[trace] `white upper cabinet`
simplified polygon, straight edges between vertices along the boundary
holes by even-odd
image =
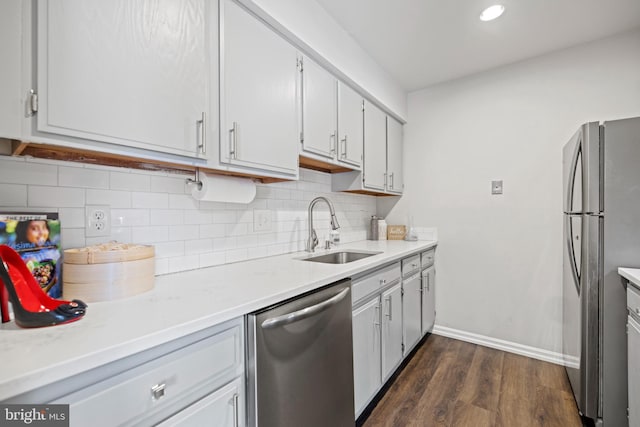
[[[347,163],[357,168],[361,167],[363,156],[363,113],[364,103],[363,98],[352,89],[341,82],[338,82],[338,132],[339,138],[338,153],[338,157],[340,161]]]
[[[303,57],[301,61],[301,88],[302,156],[308,155],[330,163],[357,170],[361,169],[363,146],[363,98],[309,58]]]
[[[215,3],[206,0],[138,1],[112,0],[78,0],[50,1],[44,0],[37,3],[37,91],[38,96],[37,131],[192,157],[206,158],[205,123],[211,118],[209,82],[215,82],[216,70],[210,66],[211,55],[215,56],[217,12]]]
[[[364,118],[364,160],[363,171],[364,175],[363,184],[365,188],[370,189],[384,191],[386,180],[386,116],[384,112],[374,105],[365,101]]]
[[[393,193],[402,193],[404,188],[403,179],[403,162],[402,158],[403,154],[402,144],[403,138],[403,131],[402,124],[391,117],[387,116],[387,191]]]
[[[251,15],[232,0],[221,0],[221,42],[220,124],[220,162],[233,166],[248,168],[254,170],[272,171],[284,176],[298,177],[298,133],[296,95],[297,69],[297,52],[293,47],[271,29]]]
[[[302,134],[301,135],[303,152],[315,154],[330,159],[335,159],[337,151],[337,79],[310,59],[303,56],[300,63],[301,85]]]

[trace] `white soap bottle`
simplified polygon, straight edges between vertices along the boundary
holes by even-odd
[[[387,225],[385,220],[384,219],[380,219],[378,223],[378,240],[387,240]]]

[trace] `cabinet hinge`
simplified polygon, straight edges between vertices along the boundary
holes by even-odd
[[[297,67],[300,72],[304,71],[303,70],[303,60],[300,58],[298,58],[297,61]]]
[[[303,143],[304,141],[304,133],[302,132],[300,132],[300,142]]]
[[[404,343],[403,342],[401,345],[401,350],[404,355],[405,347]]]
[[[364,99],[361,104],[362,108],[363,113],[365,110],[365,104]]]
[[[33,116],[38,110],[38,96],[35,90],[31,89],[30,91],[29,100],[29,116]]]
[[[405,290],[403,289],[401,289],[401,296],[404,296],[405,292]]]

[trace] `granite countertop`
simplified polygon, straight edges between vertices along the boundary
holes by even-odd
[[[617,269],[619,274],[620,275],[628,280],[630,284],[631,284],[635,287],[640,290],[640,269],[626,268],[621,267]]]
[[[301,261],[308,253],[300,252],[155,277],[155,288],[147,293],[119,300],[89,304],[87,314],[78,322],[46,328],[24,329],[17,327],[13,321],[0,326],[0,401],[168,342],[342,279],[436,246],[436,241],[363,241],[341,245],[337,250],[381,251],[383,253],[346,264],[338,265]],[[327,251],[315,251],[319,254]]]

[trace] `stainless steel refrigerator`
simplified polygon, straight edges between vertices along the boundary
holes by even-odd
[[[626,289],[617,272],[618,266],[640,267],[640,117],[621,120],[584,124],[566,145],[563,152],[564,212],[563,313],[563,350],[567,373],[581,414],[594,420],[596,425],[610,427],[628,426],[627,401]]]

